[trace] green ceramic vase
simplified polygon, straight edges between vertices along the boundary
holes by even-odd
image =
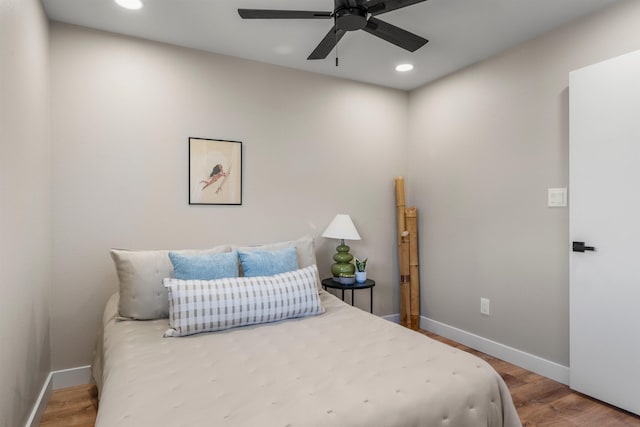
[[[355,274],[355,266],[352,262],[353,256],[349,253],[350,247],[342,244],[336,247],[337,253],[333,256],[333,260],[337,262],[332,264],[331,268],[332,276],[337,277],[347,275],[351,276]]]

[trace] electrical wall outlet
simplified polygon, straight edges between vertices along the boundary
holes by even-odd
[[[488,316],[490,315],[490,300],[486,298],[480,298],[480,313]]]

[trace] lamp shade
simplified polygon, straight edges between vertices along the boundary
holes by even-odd
[[[338,214],[332,221],[322,234],[322,237],[349,240],[361,240],[361,238],[349,215],[345,214]]]

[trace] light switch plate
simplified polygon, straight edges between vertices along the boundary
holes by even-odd
[[[548,188],[548,207],[567,207],[567,188]]]
[[[480,300],[481,306],[480,305],[480,310],[481,314],[489,316],[490,314],[490,300],[487,298],[482,298],[481,296]]]

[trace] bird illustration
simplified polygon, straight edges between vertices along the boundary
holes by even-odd
[[[200,191],[204,191],[208,187],[216,182],[221,178],[223,179],[218,186],[215,192],[217,194],[222,191],[223,186],[227,178],[231,172],[231,165],[229,168],[228,172],[225,173],[222,164],[216,164],[209,175],[209,179],[203,180],[200,181],[200,184],[204,184]]]

